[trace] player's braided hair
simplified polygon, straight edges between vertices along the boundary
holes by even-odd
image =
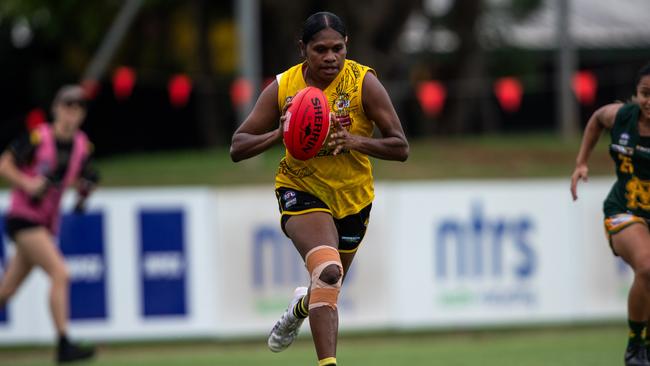
[[[347,34],[346,27],[342,20],[336,15],[330,12],[322,11],[324,12],[318,12],[313,14],[307,18],[303,26],[301,41],[306,45],[313,37],[318,32],[328,27],[333,29],[339,33],[345,38]]]

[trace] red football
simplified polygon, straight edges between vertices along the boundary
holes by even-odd
[[[329,132],[329,107],[327,99],[323,92],[318,88],[309,86],[297,93],[291,100],[292,104],[286,111],[286,118],[284,126],[283,136],[285,145],[290,155],[295,158],[301,160],[306,160],[315,156],[323,145]]]

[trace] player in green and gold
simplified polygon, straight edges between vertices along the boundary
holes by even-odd
[[[611,103],[600,108],[592,115],[587,124],[572,176],[571,191],[574,200],[577,200],[577,183],[581,180],[586,181],[588,176],[588,159],[603,130],[610,130],[611,141],[610,154],[615,162],[617,179],[604,202],[605,226],[613,253],[619,256],[630,265],[634,272],[634,280],[628,296],[628,320],[630,329],[628,345],[624,357],[627,366],[649,365],[646,334],[647,324],[650,314],[650,231],[648,225],[650,218],[650,63],[640,70],[637,78],[635,95],[630,103]]]

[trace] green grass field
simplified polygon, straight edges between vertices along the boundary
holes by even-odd
[[[433,365],[456,366],[573,366],[577,365],[608,366],[622,364],[622,354],[625,344],[626,330],[621,326],[608,326],[567,328],[546,328],[534,330],[507,330],[454,333],[445,332],[365,336],[344,336],[339,341],[338,361],[340,365],[373,366],[429,366]],[[304,337],[286,351],[275,355],[266,349],[264,340],[240,342],[209,342],[205,341],[125,345],[101,345],[99,356],[96,360],[78,365],[163,366],[208,365],[231,366],[277,366],[316,365],[315,354],[310,340]],[[49,364],[52,356],[51,350],[47,348],[12,350],[0,349],[0,365],[32,366]]]
[[[580,140],[563,141],[551,134],[529,134],[525,135],[466,137],[412,140],[410,157],[406,163],[385,161],[373,159],[374,175],[377,180],[473,179],[561,177],[568,179],[573,170]],[[236,164],[231,162],[227,146],[214,149],[132,154],[99,159],[98,166],[102,174],[102,185],[107,186],[235,185],[242,184],[272,184],[277,166],[285,151],[278,146],[257,157]],[[589,165],[591,176],[614,174],[604,137],[593,155]]]

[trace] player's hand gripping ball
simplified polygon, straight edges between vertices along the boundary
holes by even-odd
[[[306,160],[314,157],[322,147],[328,135],[330,126],[329,111],[329,107],[327,99],[323,92],[318,88],[309,86],[296,94],[291,100],[291,106],[286,110],[283,134],[284,143],[290,155],[295,158],[301,160]]]

